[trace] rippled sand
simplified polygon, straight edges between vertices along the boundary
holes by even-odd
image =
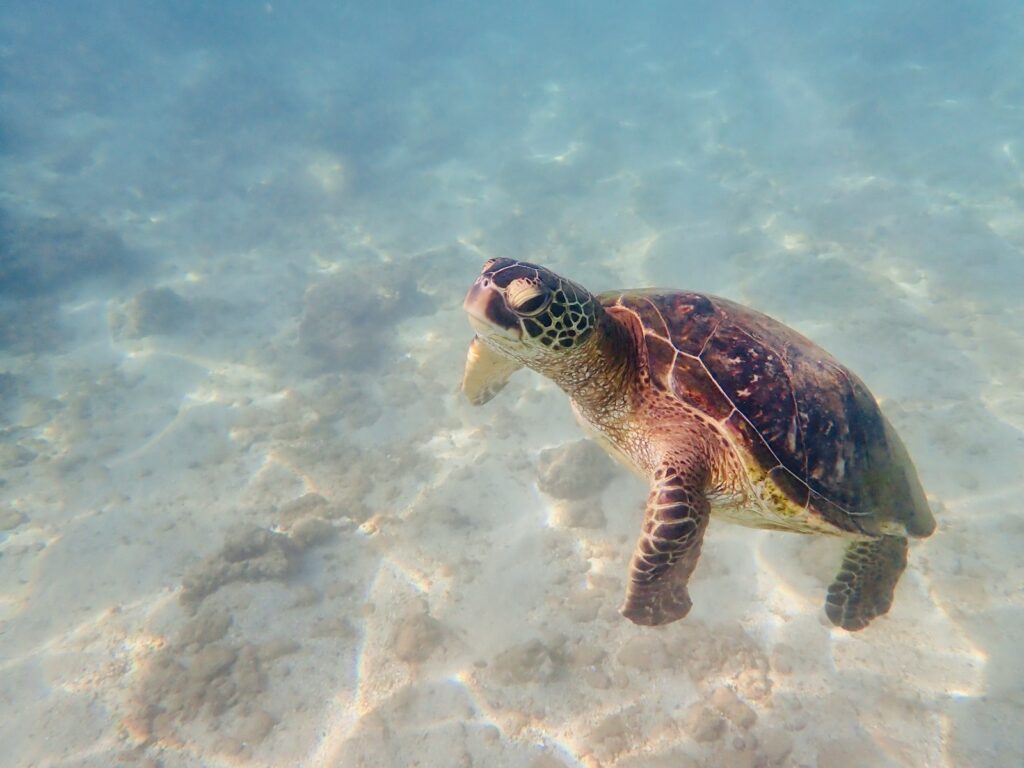
[[[0,737],[5,765],[657,767],[1009,766],[1023,759],[1023,518],[1024,344],[1020,121],[1010,71],[951,82],[925,47],[847,71],[838,56],[814,68],[814,49],[843,39],[838,21],[790,60],[734,20],[670,56],[630,20],[604,69],[514,30],[441,55],[382,44],[419,62],[420,76],[387,65],[364,83],[349,65],[380,60],[369,42],[338,52],[322,40],[304,51],[294,18],[272,9],[282,29],[247,24],[296,55],[293,72],[184,32],[151,52],[142,20],[128,58],[146,65],[118,75],[138,98],[89,91],[82,56],[115,81],[98,32],[82,33],[91,47],[50,64],[61,82],[39,97],[23,64],[7,99],[18,136],[43,107],[54,109],[34,143],[12,144],[0,297]],[[654,284],[715,292],[767,311],[818,341],[866,379],[911,450],[940,525],[933,538],[915,543],[891,613],[856,635],[829,627],[821,607],[841,543],[712,523],[692,585],[694,608],[688,619],[657,630],[634,626],[617,614],[646,488],[584,445],[561,392],[525,371],[489,405],[475,410],[456,391],[470,334],[460,301],[484,259],[499,255],[539,260],[597,290]],[[40,25],[25,11],[7,29],[12,51],[29,51]]]

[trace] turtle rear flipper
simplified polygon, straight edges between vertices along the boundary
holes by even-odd
[[[894,536],[882,536],[873,540],[851,542],[846,549],[842,565],[836,578],[829,588],[825,607],[827,616],[833,624],[849,631],[864,629],[873,618],[886,613],[890,609],[896,584],[907,563],[907,538]]]

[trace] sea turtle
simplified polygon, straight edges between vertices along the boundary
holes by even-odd
[[[686,586],[697,561],[710,516],[756,528],[841,536],[850,540],[838,575],[828,589],[825,610],[833,624],[854,632],[890,609],[896,583],[906,566],[907,536],[927,537],[935,525],[914,467],[902,443],[862,381],[807,338],[760,312],[718,297],[693,292],[649,289],[617,291],[596,295],[543,267],[507,258],[487,260],[463,303],[476,334],[470,345],[462,387],[472,404],[486,403],[524,365],[548,377],[569,395],[575,414],[586,431],[614,457],[650,482],[645,517],[632,559],[622,614],[639,625],[662,625],[685,617],[692,604]]]

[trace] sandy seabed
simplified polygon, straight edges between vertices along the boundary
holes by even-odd
[[[730,83],[679,90],[663,124],[638,128],[664,93],[655,80],[612,122],[596,118],[607,84],[541,78],[525,96],[503,93],[516,135],[480,133],[461,155],[421,107],[445,95],[441,80],[425,82],[400,110],[408,142],[366,159],[281,137],[240,147],[242,170],[201,157],[168,157],[128,182],[92,123],[56,128],[62,150],[10,162],[11,182],[26,203],[4,218],[0,348],[0,764],[14,766],[255,766],[481,768],[849,768],[867,766],[1004,768],[1024,760],[1024,579],[1021,457],[1024,452],[1024,265],[1018,141],[992,140],[992,178],[967,183],[955,156],[935,147],[806,163],[809,148],[847,146],[849,114],[784,67],[770,81],[797,129],[765,137],[742,121]],[[891,613],[855,635],[830,627],[821,606],[840,557],[842,542],[711,524],[691,588],[694,607],[687,619],[659,629],[636,627],[617,613],[647,490],[581,438],[562,392],[524,371],[489,405],[475,410],[456,391],[471,333],[460,308],[463,294],[488,256],[515,256],[545,263],[594,290],[662,284],[717,293],[766,311],[816,340],[864,378],[909,446],[940,525],[933,538],[915,543]],[[182,88],[196,113],[246,86],[243,77],[198,56]],[[498,117],[458,111],[495,94],[464,73],[447,119],[497,129]],[[967,120],[960,108],[927,91],[945,120]],[[94,216],[63,216],[68,200],[95,202]],[[175,163],[196,188],[176,187]],[[340,109],[312,120],[343,123]],[[666,124],[688,139],[673,145]],[[271,114],[255,99],[251,115]]]
[[[866,361],[906,352],[863,373],[869,381],[914,372],[885,408],[912,448],[941,524],[934,538],[915,544],[891,614],[857,635],[828,627],[820,606],[839,557],[841,543],[712,524],[692,587],[695,608],[686,620],[657,630],[634,626],[616,613],[646,491],[579,436],[562,393],[530,373],[521,373],[491,405],[474,410],[455,392],[468,333],[458,303],[487,248],[465,243],[400,262],[332,263],[301,279],[254,260],[246,280],[227,281],[212,263],[122,301],[93,301],[70,309],[87,339],[58,354],[31,354],[8,378],[2,551],[2,738],[11,765],[610,766],[1002,766],[1019,751],[1021,598],[1020,517],[1011,513],[1021,482],[992,482],[1007,454],[1020,449],[1020,383],[988,382],[971,402],[952,405],[935,394],[951,384],[932,364],[963,365],[985,382],[983,350],[1021,342],[979,317],[969,325],[955,294],[935,303],[926,276],[907,286],[866,269],[856,273],[900,295],[883,323],[804,325],[808,333],[849,341]],[[297,299],[290,312],[249,314],[245,304],[271,283]],[[848,279],[815,285],[814,303],[847,302]],[[794,261],[815,259],[808,245],[789,256]],[[914,343],[892,343],[894,328]]]

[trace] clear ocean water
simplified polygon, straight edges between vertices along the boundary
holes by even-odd
[[[1024,479],[1024,6],[1016,2],[709,3],[223,2],[5,2],[0,27],[0,766],[262,766],[478,768],[809,768],[884,767],[999,768],[1024,764]],[[712,520],[691,586],[691,615],[661,628],[636,627],[618,613],[648,488],[585,442],[560,389],[527,370],[488,404],[474,409],[458,391],[471,332],[461,302],[484,261],[500,255],[544,264],[596,291],[652,285],[706,291],[754,306],[811,337],[865,379],[908,447],[939,525],[934,536],[914,543],[890,613],[856,634],[831,627],[821,607],[843,549],[836,540],[747,529]]]

